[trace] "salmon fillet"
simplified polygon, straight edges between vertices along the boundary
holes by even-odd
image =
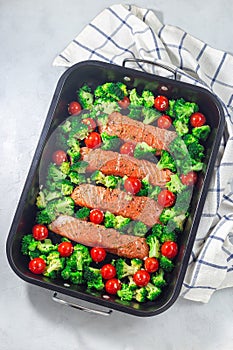
[[[150,146],[156,149],[157,154],[161,154],[161,150],[169,150],[169,145],[173,139],[177,136],[176,132],[163,129],[151,125],[147,125],[142,122],[134,120],[133,119],[118,112],[114,112],[109,115],[107,125],[99,125],[99,131],[102,132],[106,131],[109,135],[114,136],[114,135],[125,141],[140,142],[146,142]]]
[[[130,218],[130,219],[140,221],[150,227],[159,222],[159,217],[162,211],[162,207],[152,199],[147,197],[141,196],[133,196],[123,191],[116,189],[111,190],[103,187],[89,184],[81,184],[75,188],[71,196],[74,201],[76,205],[83,206],[90,208],[97,208],[104,211],[109,211],[115,215],[119,215]]]
[[[126,175],[135,177],[141,180],[147,176],[149,181],[152,185],[161,187],[165,186],[166,182],[170,181],[170,177],[172,173],[169,169],[163,169],[161,170],[157,168],[156,164],[151,162],[147,160],[140,160],[125,154],[120,154],[116,152],[111,151],[107,151],[99,149],[91,150],[83,146],[82,151],[82,159],[89,163],[89,164],[85,171],[89,172],[99,170],[106,175],[113,175],[122,177]]]
[[[90,247],[94,247],[96,246],[105,248],[107,252],[123,257],[132,259],[133,258],[143,259],[149,256],[149,248],[146,242],[146,239],[144,238],[128,235],[124,235],[120,233],[114,229],[108,229],[103,226],[94,224],[90,222],[83,221],[74,217],[65,215],[61,215],[54,221],[49,225],[49,229],[54,232],[60,235],[76,242]]]

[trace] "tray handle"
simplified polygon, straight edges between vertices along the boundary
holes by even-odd
[[[83,306],[66,301],[58,297],[57,296],[57,292],[54,292],[52,299],[56,302],[60,304],[68,306],[76,309],[90,313],[92,313],[104,316],[109,316],[112,312],[112,310],[104,311],[88,308]]]
[[[126,65],[126,63],[131,62],[141,63],[145,63],[157,66],[167,70],[173,74],[174,74],[174,79],[177,80],[177,74],[176,70],[167,65],[163,63],[157,62],[153,62],[149,60],[134,58],[127,58],[123,60],[122,65],[124,68]]]

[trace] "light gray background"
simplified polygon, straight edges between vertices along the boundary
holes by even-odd
[[[52,62],[55,57],[81,30],[89,22],[105,7],[118,2],[99,0],[86,1],[64,0],[0,0],[0,40],[1,44],[0,65],[0,117],[1,139],[0,156],[1,166],[0,221],[0,346],[0,350],[51,349],[62,350],[66,349],[95,350],[99,349],[126,350],[158,349],[163,350],[229,350],[233,348],[233,288],[216,292],[209,303],[204,305],[179,298],[175,305],[161,315],[151,318],[138,318],[114,311],[110,317],[103,317],[85,313],[57,304],[51,300],[52,292],[28,284],[18,278],[9,267],[5,253],[5,243],[14,214],[54,91],[57,82],[64,69],[52,67]],[[156,9],[165,23],[178,26],[214,47],[233,53],[232,29],[233,11],[233,1],[229,0],[187,1],[183,0],[151,1],[138,0],[135,4],[142,7]]]

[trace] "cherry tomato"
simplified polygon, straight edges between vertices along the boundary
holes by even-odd
[[[150,274],[145,270],[139,270],[133,275],[133,279],[137,286],[142,287],[146,286],[149,283],[150,279]]]
[[[68,111],[70,115],[76,115],[80,113],[82,109],[81,105],[76,101],[72,101],[68,106]]]
[[[168,258],[168,259],[172,259],[177,255],[178,251],[178,247],[177,243],[176,243],[172,241],[167,241],[163,243],[161,247],[161,254]]]
[[[111,264],[106,264],[104,265],[103,265],[100,271],[101,271],[101,274],[104,279],[111,279],[115,277],[116,275],[116,268]]]
[[[104,215],[102,211],[98,209],[93,209],[90,211],[90,215],[89,217],[91,222],[96,223],[94,224],[99,224],[103,221],[104,217]]]
[[[105,284],[105,288],[106,292],[113,295],[117,294],[117,291],[121,289],[121,285],[120,281],[116,278],[111,278],[113,279],[109,279]]]
[[[136,194],[140,191],[141,187],[141,182],[138,178],[134,177],[129,177],[125,180],[124,185],[124,187],[126,191],[132,194]]]
[[[91,131],[93,131],[96,127],[97,126],[95,120],[91,118],[86,118],[82,120],[82,123],[86,124],[88,126],[88,130]]]
[[[130,156],[133,156],[134,154],[135,145],[134,144],[130,142],[127,142],[123,144],[120,149],[120,154],[126,154]]]
[[[163,189],[158,195],[158,202],[161,206],[165,208],[170,207],[175,204],[176,197],[174,193],[166,189]]]
[[[106,256],[106,252],[104,248],[98,247],[93,247],[90,251],[90,253],[92,260],[98,263],[99,262],[100,262],[104,260]]]
[[[169,129],[172,124],[172,120],[171,117],[170,117],[167,115],[162,115],[162,116],[158,118],[157,123],[158,127],[162,129]]]
[[[55,151],[52,155],[52,159],[53,161],[56,165],[60,165],[67,160],[67,156],[65,152],[66,151],[60,150]]]
[[[123,100],[118,101],[119,106],[123,109],[125,109],[129,106],[130,102],[129,98],[126,96],[122,99]]]
[[[42,240],[46,239],[48,236],[48,230],[46,226],[41,224],[37,224],[33,226],[32,231],[32,232],[34,239],[42,241],[40,240]]]
[[[95,132],[91,132],[88,136],[88,137],[84,139],[84,142],[87,147],[92,149],[100,146],[101,144],[101,137],[99,133]]]
[[[205,116],[201,113],[199,112],[195,112],[197,113],[193,113],[190,118],[190,124],[194,127],[199,127],[204,125],[206,121],[206,120]]]
[[[197,181],[198,177],[197,173],[194,171],[190,171],[190,172],[186,174],[182,174],[181,177],[181,182],[185,185],[190,186],[194,185]]]
[[[169,106],[169,102],[168,98],[162,95],[158,95],[155,99],[154,102],[154,106],[157,110],[162,111],[163,111],[167,110]]]
[[[71,242],[65,242],[67,241],[60,243],[58,246],[58,251],[60,254],[60,256],[65,257],[69,257],[73,252],[73,246]]]
[[[29,266],[29,270],[35,274],[41,274],[45,271],[46,265],[46,263],[43,259],[38,257],[39,258],[35,258],[31,260],[30,259]]]
[[[146,259],[144,263],[145,270],[150,273],[153,273],[157,271],[159,267],[159,263],[158,259],[157,259],[154,257],[150,257],[146,258]]]

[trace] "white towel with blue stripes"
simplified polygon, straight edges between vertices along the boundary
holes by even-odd
[[[181,81],[204,87],[208,89],[219,98],[223,106],[226,122],[225,134],[222,140],[203,211],[189,263],[181,291],[181,295],[185,298],[202,302],[208,302],[211,296],[216,290],[228,287],[233,287],[233,193],[232,189],[233,169],[233,55],[213,48],[179,28],[171,25],[163,25],[154,11],[133,6],[117,4],[105,9],[81,31],[54,60],[53,65],[69,67],[78,62],[85,60],[98,60],[122,66],[123,59],[136,58],[163,63],[175,69]],[[128,68],[141,69],[150,73],[161,74],[161,69],[146,63],[139,66],[134,63],[129,63]]]

